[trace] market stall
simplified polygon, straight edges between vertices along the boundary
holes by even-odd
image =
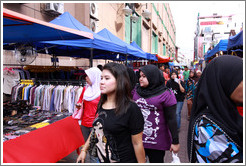
[[[72,119],[71,115],[74,109],[73,103],[78,99],[84,86],[80,78],[84,73],[72,73],[70,68],[69,72],[56,66],[52,66],[43,68],[36,66],[40,72],[36,71],[32,71],[27,67],[22,64],[12,64],[19,67],[5,67],[3,76],[4,94],[9,95],[9,99],[3,102],[3,163],[43,163],[56,162],[65,157],[73,151],[79,148],[84,142],[81,130],[77,120]],[[45,40],[88,39],[93,39],[92,33],[80,31],[54,24],[45,22],[5,9],[4,10],[4,27],[3,29],[4,47],[12,47],[12,50],[22,44],[24,49],[26,44],[34,46],[34,42]],[[66,95],[71,97],[66,98],[68,102],[64,102]],[[61,97],[54,96],[59,93]],[[66,94],[63,89],[67,88]],[[54,70],[50,71],[52,67]]]
[[[14,139],[8,140],[3,143],[3,163],[54,163],[60,160],[72,152],[83,144],[84,144],[83,138],[80,127],[77,121],[70,116],[68,117],[43,127],[20,136]]]
[[[127,47],[127,43],[123,42],[118,42],[112,41],[99,33],[95,33],[75,19],[72,15],[66,12],[61,15],[55,19],[50,22],[54,24],[63,26],[78,30],[89,32],[93,34],[93,39],[66,40],[49,41],[39,42],[34,44],[40,49],[47,48],[49,53],[58,56],[64,56],[77,57],[95,59],[105,59],[116,60],[121,61],[126,59],[126,55],[128,54],[128,59],[133,59],[146,58],[146,56],[136,49],[132,47]]]
[[[229,37],[228,43],[227,50],[233,52],[230,54],[235,55],[241,57],[243,57],[243,30],[241,31],[237,34],[234,36]]]
[[[3,43],[16,43],[21,42],[21,43],[25,42],[29,43],[37,41],[62,40],[61,39],[65,40],[70,39],[92,39],[93,37],[91,33],[83,31],[81,31],[61,26],[55,24],[42,21],[22,14],[3,8]]]
[[[222,39],[213,49],[208,51],[206,55],[204,57],[206,61],[208,61],[212,59],[212,58],[216,56],[217,53],[217,56],[222,55],[225,53],[227,53],[227,51],[228,39]]]

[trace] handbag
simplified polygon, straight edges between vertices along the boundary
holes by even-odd
[[[83,102],[84,104],[83,96],[85,91],[85,87],[84,87],[81,95],[80,98],[82,98],[81,106],[80,109],[77,109],[73,112],[72,117],[74,119],[80,120],[82,116],[83,112]]]
[[[81,108],[74,111],[73,116],[72,114],[73,119],[77,119],[80,120],[82,116],[83,112],[83,101],[81,107]]]

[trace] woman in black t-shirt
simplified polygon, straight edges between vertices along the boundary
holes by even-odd
[[[181,111],[183,106],[185,95],[184,82],[179,79],[178,78],[178,72],[175,70],[173,70],[171,74],[171,79],[167,81],[167,82],[166,86],[170,89],[172,90],[175,95],[177,101],[176,112],[177,125],[178,131],[180,130],[181,118]]]
[[[101,98],[98,107],[97,117],[93,123],[93,135],[92,132],[81,151],[81,153],[77,159],[77,163],[79,161],[84,162],[86,155],[86,151],[91,147],[93,142],[95,143],[97,157],[99,158],[100,162],[106,163],[107,162],[117,162],[126,163],[145,162],[145,154],[143,145],[142,141],[142,137],[144,125],[144,120],[141,111],[135,102],[131,100],[130,80],[125,66],[121,64],[113,63],[107,63],[103,68],[101,79],[100,87],[101,93]]]

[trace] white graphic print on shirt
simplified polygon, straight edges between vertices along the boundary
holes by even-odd
[[[156,144],[158,143],[154,140],[157,138],[157,132],[159,129],[158,124],[160,121],[159,115],[161,115],[157,112],[157,108],[153,105],[149,105],[144,98],[138,98],[140,99],[136,100],[136,103],[141,110],[144,118],[145,123],[144,124],[144,129],[143,134],[144,136],[143,143],[147,143]],[[155,115],[156,117],[154,118],[155,122],[154,122],[156,127],[154,128],[153,129],[153,124],[152,122],[148,120],[148,118],[152,111],[154,111],[154,114],[151,116]]]
[[[96,144],[97,148],[97,154],[100,161],[101,162],[111,163],[118,162],[119,160],[118,155],[115,154],[116,147],[112,147],[112,144],[116,144],[113,142],[115,141],[112,137],[111,135],[105,135],[104,130],[104,120],[101,118],[99,117],[103,115],[103,116],[107,117],[107,114],[104,112],[100,112],[98,117],[94,120],[93,124],[93,128],[94,126],[97,142]]]
[[[177,93],[178,95],[177,90],[170,88],[169,88],[176,96]]]

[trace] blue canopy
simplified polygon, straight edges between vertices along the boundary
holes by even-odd
[[[91,54],[91,47],[93,50],[93,58],[104,59],[116,59],[118,53],[124,54],[126,53],[126,49],[124,47],[117,44],[113,43],[107,39],[106,39],[95,33],[75,19],[70,13],[66,12],[61,15],[55,19],[50,22],[51,23],[67,27],[81,31],[89,32],[93,34],[94,39],[86,39],[68,40],[46,41],[37,43],[38,48],[51,47],[51,48],[48,53],[61,56],[65,56],[80,57],[89,58]],[[124,58],[125,57],[119,54],[118,59],[119,60],[123,60]],[[100,54],[101,56],[98,55]]]
[[[104,28],[104,29],[98,32],[97,34],[98,34],[114,43],[116,43],[120,45],[125,46],[125,47],[127,50],[126,54],[131,55],[133,55],[137,57],[139,57],[139,59],[147,59],[147,55],[143,51],[138,49],[134,47],[129,44],[128,44],[110,32],[108,29]],[[132,57],[130,56],[129,55],[128,59],[132,59]]]
[[[205,60],[209,60],[207,59],[209,58],[217,53],[217,52],[222,51],[227,51],[228,39],[224,39],[220,40],[220,41],[212,50],[208,51],[208,52],[205,56]]]
[[[92,39],[93,37],[91,33],[72,29],[50,23],[45,22],[16,12],[3,8],[3,42],[7,44],[8,43],[31,43],[37,41],[61,40],[72,39],[85,39],[89,38]]]
[[[240,31],[239,33],[234,36],[229,37],[228,43],[227,50],[230,50],[238,48],[243,46],[243,31]]]
[[[169,66],[174,66],[174,63],[172,62],[168,62]]]
[[[41,42],[37,44],[40,48],[56,46],[50,49],[49,48],[49,53],[52,54],[62,56],[82,57],[86,58],[90,58],[91,54],[91,49],[93,49],[93,58],[98,59],[124,60],[126,59],[125,55],[129,52],[127,47],[124,45],[120,43],[113,42],[106,38],[98,34],[93,32],[88,28],[82,24],[77,20],[70,14],[70,13],[66,12],[61,15],[55,19],[51,21],[51,23],[64,26],[82,31],[89,32],[93,34],[94,39],[69,40],[49,41]],[[139,51],[135,51],[137,52],[131,52],[129,57],[127,58],[130,60],[135,59],[139,59]]]
[[[130,45],[138,49],[142,52],[146,54],[147,58],[147,59],[151,60],[158,61],[158,60],[155,54],[148,53],[143,51],[138,45],[138,43],[137,45],[135,41],[133,41]]]

